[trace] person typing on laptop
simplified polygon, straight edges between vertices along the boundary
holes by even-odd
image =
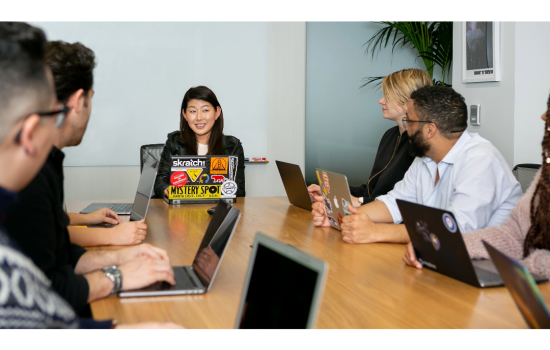
[[[152,323],[116,325],[112,320],[96,321],[89,319],[79,319],[72,307],[51,288],[51,283],[41,270],[23,253],[18,245],[6,234],[3,222],[7,208],[17,200],[18,192],[28,184],[38,172],[46,159],[57,128],[63,125],[65,118],[64,109],[59,107],[56,102],[53,78],[50,70],[44,64],[44,48],[46,41],[44,33],[39,29],[24,23],[0,22],[0,169],[0,257],[0,328],[182,328],[173,324]]]
[[[62,147],[80,144],[91,112],[94,59],[93,52],[80,43],[72,44],[61,42],[49,42],[46,48],[46,62],[53,74],[58,102],[67,106],[65,123],[61,125],[54,138],[54,145],[45,164],[36,177],[19,195],[19,200],[7,211],[5,224],[13,239],[33,261],[52,281],[52,286],[79,314],[88,308],[88,302],[108,296],[113,290],[138,288],[160,280],[174,283],[172,270],[166,252],[146,244],[120,250],[98,251],[87,251],[74,243],[75,237],[69,238],[71,220],[82,218],[78,215],[70,217],[63,210],[63,172],[62,163],[64,155],[61,151]],[[120,224],[112,229],[84,229],[88,235],[104,240],[104,244],[109,243],[106,239],[112,235],[120,239],[119,244],[136,244],[143,240],[146,227],[142,222]],[[108,218],[94,214],[87,217],[101,220],[112,219],[119,220],[117,216],[106,211]],[[101,270],[109,266],[116,267],[108,271]],[[118,278],[121,273],[122,279]]]
[[[545,132],[542,144],[543,152],[542,167],[537,173],[532,183],[510,214],[510,218],[501,225],[477,230],[463,236],[466,247],[471,258],[476,259],[489,259],[489,255],[482,242],[485,241],[504,253],[517,260],[524,265],[533,273],[550,278],[550,216],[547,209],[550,205],[550,121],[550,96],[547,110],[541,117],[545,122]],[[409,242],[403,260],[408,265],[421,269],[422,265],[418,261],[412,246]]]
[[[396,198],[416,203],[452,211],[456,217],[461,231],[466,232],[503,223],[521,196],[521,188],[501,154],[490,142],[482,138],[477,134],[471,134],[466,130],[468,117],[466,105],[462,96],[449,87],[424,87],[412,93],[403,122],[409,136],[411,154],[416,158],[402,180],[386,195],[377,197],[375,201],[359,208],[349,208],[354,215],[344,217],[341,227],[344,241],[350,243],[367,243],[382,242],[407,243],[409,238],[396,202]],[[323,203],[317,202],[313,204],[314,226],[329,226]],[[384,223],[392,223],[396,225],[380,225]],[[315,197],[318,202],[323,198]]]

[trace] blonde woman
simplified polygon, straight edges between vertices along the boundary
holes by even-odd
[[[381,139],[371,173],[367,183],[357,187],[349,186],[353,202],[353,206],[358,207],[364,204],[372,202],[378,195],[383,195],[392,190],[395,184],[403,179],[405,173],[415,158],[408,152],[410,141],[401,120],[406,116],[405,105],[410,98],[411,93],[424,86],[432,86],[432,81],[430,77],[425,71],[418,69],[405,69],[390,74],[383,79],[382,85],[383,97],[378,101],[382,108],[382,118],[393,121],[398,125],[387,130]],[[308,190],[312,199],[316,196],[321,196],[321,191],[319,185],[310,185]]]

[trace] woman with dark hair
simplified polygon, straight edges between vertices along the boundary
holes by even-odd
[[[470,257],[474,259],[489,259],[489,255],[483,245],[482,239],[496,248],[525,265],[532,272],[550,278],[550,214],[549,210],[550,202],[550,97],[548,103],[548,110],[541,117],[545,122],[545,132],[542,144],[542,167],[537,173],[532,183],[510,214],[510,218],[500,226],[494,226],[464,234],[463,237]],[[412,246],[410,242],[403,258],[404,262],[419,269],[423,267],[417,260]]]
[[[229,155],[238,156],[238,162],[236,183],[238,187],[237,196],[245,197],[244,151],[240,140],[235,137],[223,134],[223,111],[214,92],[205,86],[198,86],[189,89],[184,96],[181,107],[180,118],[180,130],[169,133],[161,157],[157,176],[154,188],[155,194],[159,197],[168,197],[168,188],[170,186],[171,162],[171,156],[196,155]]]

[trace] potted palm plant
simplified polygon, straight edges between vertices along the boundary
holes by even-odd
[[[418,57],[422,59],[426,67],[428,73],[434,80],[434,85],[438,85],[451,86],[444,81],[451,69],[452,55],[452,42],[453,22],[374,22],[385,25],[385,26],[376,32],[364,45],[367,46],[365,52],[367,53],[371,52],[372,57],[383,48],[386,48],[391,41],[392,49],[392,54],[396,47],[410,47],[418,53]],[[363,83],[361,88],[378,81],[377,86],[381,85],[381,80],[385,77],[368,77],[363,79]],[[434,67],[440,66],[442,70],[442,80],[436,80],[433,77]]]

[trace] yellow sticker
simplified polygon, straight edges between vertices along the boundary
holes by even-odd
[[[173,200],[184,199],[202,199],[221,198],[220,185],[187,185],[180,187],[170,186],[169,193],[169,199]]]
[[[321,179],[318,171],[316,169],[316,173],[318,180],[319,184],[323,191],[326,197],[327,193],[327,192],[323,184],[323,182],[321,182]]]
[[[212,157],[210,163],[210,174],[227,174],[228,164],[228,159],[227,157],[221,158]]]
[[[203,169],[201,168],[199,169],[187,169],[186,171],[190,178],[192,182],[196,182],[197,179],[200,174],[202,173]]]

